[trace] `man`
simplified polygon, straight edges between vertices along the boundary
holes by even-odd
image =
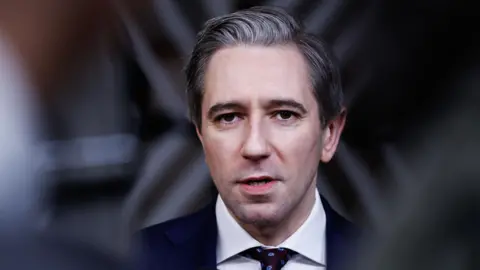
[[[311,35],[305,33],[296,21],[282,10],[265,7],[255,7],[209,20],[200,33],[186,70],[188,99],[192,117],[206,156],[206,160],[219,195],[214,204],[195,214],[144,229],[141,233],[143,244],[140,260],[141,269],[200,269],[241,270],[266,269],[300,270],[321,269],[339,269],[351,244],[349,231],[352,226],[332,210],[316,189],[318,162],[328,162],[334,154],[345,122],[345,113],[342,103],[343,97],[339,72],[321,42]]]

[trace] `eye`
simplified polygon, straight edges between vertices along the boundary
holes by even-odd
[[[298,116],[298,114],[294,112],[285,110],[281,110],[283,111],[278,111],[274,114],[277,119],[283,121],[289,120],[293,118]]]
[[[225,114],[220,115],[216,117],[215,118],[215,122],[217,122],[225,124],[230,124],[234,123],[234,122],[239,120],[239,116],[235,113],[227,113]]]

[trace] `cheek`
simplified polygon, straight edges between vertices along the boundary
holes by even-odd
[[[218,177],[222,177],[224,173],[229,171],[234,165],[235,157],[239,155],[238,148],[238,139],[235,138],[234,134],[220,134],[211,134],[204,136],[203,140],[203,144],[206,160],[207,163],[214,178]]]
[[[287,131],[278,132],[272,137],[272,141],[276,150],[277,150],[279,157],[286,163],[298,166],[301,171],[307,164],[316,164],[320,161],[321,151],[321,134],[315,128],[302,128],[300,129],[294,129]]]

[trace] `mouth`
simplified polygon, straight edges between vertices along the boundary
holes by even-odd
[[[245,196],[252,197],[264,196],[273,192],[279,181],[279,180],[270,176],[266,175],[265,176],[261,176],[249,177],[238,181],[239,186],[241,191]]]
[[[262,176],[258,177],[251,177],[244,179],[240,180],[239,183],[242,184],[250,186],[258,186],[267,184],[272,182],[276,180],[269,176]]]

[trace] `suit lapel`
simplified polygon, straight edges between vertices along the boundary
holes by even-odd
[[[357,233],[353,224],[348,221],[336,212],[323,197],[321,197],[323,206],[327,217],[326,228],[326,242],[327,264],[327,270],[340,270],[344,269],[346,261],[351,259],[351,253],[356,237],[355,237]]]
[[[203,225],[203,235],[200,235],[198,240],[196,240],[198,247],[201,251],[199,252],[200,258],[198,256],[196,265],[199,269],[203,269],[207,270],[216,269],[216,249],[218,233],[216,220],[215,213],[215,208],[213,203],[209,212],[209,216],[206,221]]]
[[[194,219],[180,227],[175,227],[166,232],[167,236],[172,242],[177,250],[176,254],[181,254],[182,258],[178,258],[177,263],[179,260],[184,268],[176,268],[179,269],[190,269],[195,270],[206,269],[204,270],[216,269],[216,257],[217,231],[217,227],[215,213],[215,202],[209,205],[198,213]]]

